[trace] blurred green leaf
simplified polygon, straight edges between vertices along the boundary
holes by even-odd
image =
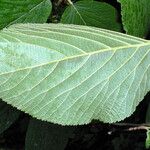
[[[22,0],[16,0],[18,1],[10,0],[0,0],[0,29],[1,29],[9,25],[17,23],[44,23],[47,21],[49,14],[50,16],[51,8],[52,8],[50,0],[26,0],[28,1]]]
[[[11,106],[1,101],[0,102],[0,134],[10,127],[18,118],[20,114],[20,111],[19,111]]]
[[[94,1],[89,1],[85,0],[87,1],[81,1],[77,2],[74,4],[67,7],[62,16],[61,21],[62,23],[69,24],[75,24],[82,25],[93,26],[107,29],[119,31],[121,30],[121,26],[117,21],[117,12],[114,7],[106,3]]]
[[[53,124],[34,119],[31,119],[28,129],[26,139],[26,150],[64,150],[65,147],[68,142],[69,137],[71,137],[73,133],[74,129],[74,127],[67,127],[56,125],[58,124]]]
[[[143,37],[147,36],[148,32],[150,29],[150,0],[117,0],[121,3],[122,19],[124,27],[124,28],[127,33],[128,34],[140,37],[141,37],[145,38]]]

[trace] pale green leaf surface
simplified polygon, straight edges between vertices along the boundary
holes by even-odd
[[[119,0],[117,1],[121,3],[122,17],[122,19],[125,31],[129,34],[131,35],[138,36],[143,38],[147,36],[147,35],[150,30],[150,1],[148,0]]]
[[[85,26],[53,24],[23,24],[11,26],[11,27],[0,32],[0,96],[4,101],[33,116],[39,119],[55,123],[66,125],[88,124],[93,119],[97,119],[101,121],[110,123],[121,120],[131,115],[139,103],[150,89],[150,42],[142,39],[115,32],[103,29]]]
[[[119,31],[121,30],[121,26],[117,21],[117,12],[114,7],[108,4],[103,2],[91,1],[84,0],[74,3],[74,4],[67,7],[63,14],[61,19],[61,23],[70,24],[84,25],[98,27],[112,30]]]
[[[9,24],[22,23],[44,23],[47,21],[49,14],[50,16],[51,8],[51,4],[50,0],[0,0],[0,29],[3,29],[1,28],[11,25]]]
[[[35,119],[31,119],[29,123],[28,129],[27,132],[26,140],[25,145],[25,149],[28,150],[64,150],[68,142],[69,138],[73,135],[74,127],[62,126],[54,124],[52,124],[45,122],[40,121]]]
[[[19,111],[16,109],[15,109],[9,105],[8,105],[5,103],[1,101],[0,102],[0,134],[2,133],[7,129],[18,119],[20,115],[20,111]]]

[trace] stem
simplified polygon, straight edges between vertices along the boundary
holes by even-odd
[[[150,127],[150,124],[143,124],[145,123],[141,124],[137,124],[127,123],[114,123],[111,125],[118,126],[126,126],[139,127],[141,126]]]
[[[58,6],[64,1],[62,0],[58,0],[57,5]]]
[[[85,25],[87,25],[83,18],[75,6],[74,6],[72,1],[71,0],[67,0],[67,1],[71,6],[72,4],[72,6],[76,12],[77,13],[84,24]]]
[[[71,0],[67,0],[70,5],[74,5],[73,4]]]
[[[145,131],[150,130],[150,124],[139,124],[125,123],[115,123],[111,125],[117,126],[121,126],[128,127],[126,129],[122,129],[122,131],[130,131],[143,130],[147,130]],[[108,134],[110,135],[115,132],[118,131],[120,131],[120,129],[116,129],[112,131],[109,131]]]

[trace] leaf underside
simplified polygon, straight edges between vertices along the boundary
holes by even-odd
[[[4,101],[36,118],[47,121],[64,125],[70,125],[87,124],[93,119],[97,119],[101,121],[110,123],[119,121],[131,115],[139,103],[150,89],[150,42],[145,40],[108,30],[85,26],[54,24],[18,24],[5,29],[0,32],[0,97]]]

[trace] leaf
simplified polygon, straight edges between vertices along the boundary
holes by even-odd
[[[26,141],[26,150],[49,150],[47,149],[54,150],[64,150],[68,142],[68,140],[71,136],[73,134],[74,128],[75,127],[65,127],[48,123],[47,122],[43,122],[35,119],[31,119],[27,132]]]
[[[50,14],[51,8],[52,8],[50,0],[26,0],[28,1],[22,0],[15,1],[13,0],[0,0],[0,29],[1,29],[12,24],[19,23],[44,23],[47,21],[48,17]]]
[[[120,31],[121,27],[121,26],[117,21],[117,12],[114,7],[106,3],[93,1],[87,1],[83,0],[85,1],[80,1],[67,7],[63,14],[61,19],[61,23],[69,24],[73,24],[82,25],[93,26],[108,29],[113,30]]]
[[[20,113],[21,112],[13,108],[9,105],[5,104],[4,102],[0,101],[0,134],[2,133],[7,129],[19,118]]]
[[[148,33],[150,30],[150,10],[150,1],[148,0],[119,0],[117,1],[121,3],[122,17],[122,19],[125,31],[129,34],[132,35],[142,37],[146,37]]]
[[[18,24],[11,27],[0,32],[0,96],[4,101],[36,118],[47,121],[64,125],[88,124],[93,119],[97,119],[101,121],[110,123],[119,121],[129,116],[134,112],[136,107],[150,89],[150,42],[146,40],[107,30],[92,27],[72,25],[50,24]]]

